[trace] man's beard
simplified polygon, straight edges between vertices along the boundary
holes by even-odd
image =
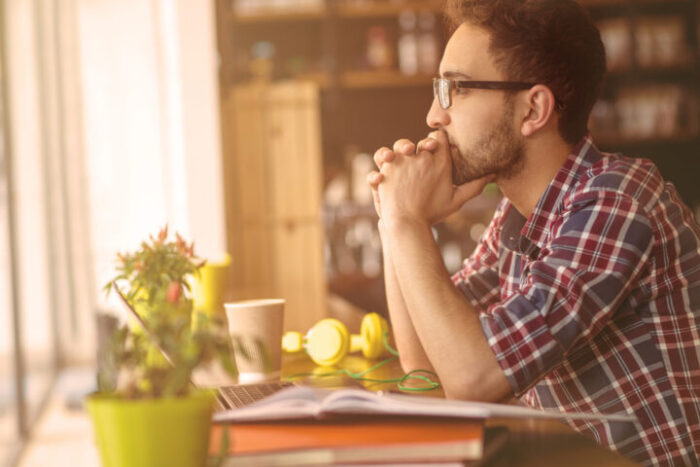
[[[495,174],[499,177],[507,179],[513,177],[522,169],[524,162],[524,146],[522,140],[516,138],[512,126],[513,115],[514,109],[512,103],[495,128],[487,135],[478,141],[469,149],[462,151],[455,146],[451,148],[452,170],[453,183],[458,186],[465,183],[488,175]]]

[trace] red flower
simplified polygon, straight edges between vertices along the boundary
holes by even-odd
[[[168,228],[167,225],[159,232],[158,236],[158,240],[157,243],[159,246],[162,245],[165,240],[166,240],[168,232]]]
[[[165,297],[166,301],[172,303],[177,303],[182,295],[182,287],[180,283],[176,281],[172,281],[168,286]]]

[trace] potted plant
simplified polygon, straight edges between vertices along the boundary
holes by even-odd
[[[201,364],[217,360],[233,376],[237,375],[229,338],[224,323],[202,313],[194,318],[189,282],[204,263],[195,256],[192,243],[188,245],[177,233],[174,241],[168,241],[167,226],[155,237],[151,235],[136,252],[117,255],[117,276],[104,287],[108,294],[116,287],[143,319],[143,324],[132,322],[117,329],[111,338],[106,354],[109,362],[101,362],[97,392],[87,398],[87,407],[93,422],[103,466],[200,466],[206,463],[213,406],[215,395],[213,391],[194,388],[191,383],[192,372]]]

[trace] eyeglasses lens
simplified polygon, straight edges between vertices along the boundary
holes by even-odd
[[[434,96],[437,97],[441,107],[444,109],[448,109],[451,104],[451,81],[447,79],[439,78],[435,78],[433,82],[433,86]]]

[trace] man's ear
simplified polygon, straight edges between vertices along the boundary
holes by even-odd
[[[526,96],[526,104],[528,112],[522,123],[521,129],[522,135],[527,137],[532,135],[547,125],[553,119],[556,104],[556,100],[551,90],[546,85],[537,84],[528,90]]]

